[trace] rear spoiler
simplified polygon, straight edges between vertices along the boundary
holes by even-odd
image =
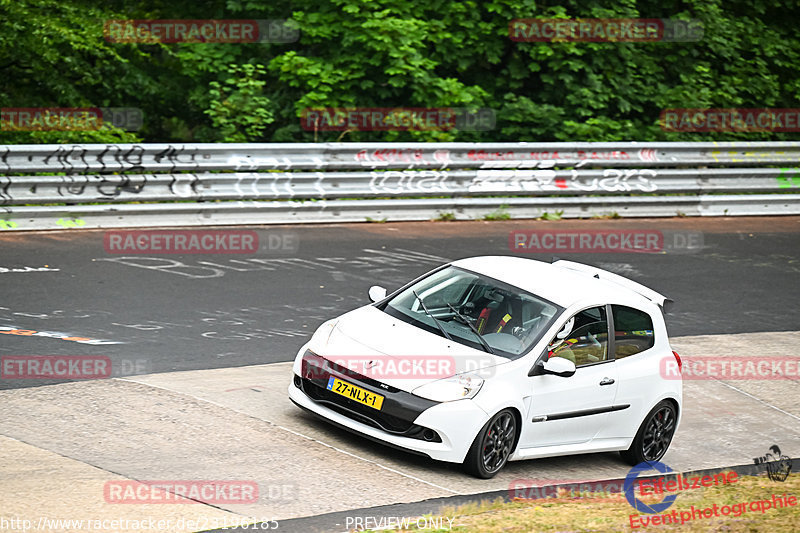
[[[596,278],[612,282],[635,292],[657,304],[661,309],[665,315],[668,307],[671,308],[672,300],[641,284],[624,277],[602,269],[588,265],[565,260],[556,260],[552,264],[559,267],[584,273],[592,276]]]

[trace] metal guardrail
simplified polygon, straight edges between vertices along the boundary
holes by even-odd
[[[0,146],[0,229],[52,229],[64,227],[113,227],[280,223],[380,220],[426,220],[451,212],[455,218],[479,218],[499,210],[511,217],[532,218],[560,212],[564,218],[614,214],[624,216],[800,214],[800,177],[800,142],[718,143],[411,143],[243,144],[28,145]]]

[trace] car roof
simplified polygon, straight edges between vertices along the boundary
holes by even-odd
[[[591,300],[596,303],[608,303],[622,300],[642,306],[653,305],[653,302],[636,291],[607,279],[597,278],[590,274],[562,266],[556,263],[548,263],[532,259],[510,256],[480,256],[453,261],[452,265],[500,280],[541,297],[566,308],[586,300]]]

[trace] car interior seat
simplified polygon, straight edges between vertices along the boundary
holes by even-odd
[[[511,327],[510,322],[514,319],[515,313],[511,302],[511,298],[499,291],[491,290],[486,293],[485,297],[486,305],[482,307],[479,316],[484,315],[485,322],[480,329],[482,334],[493,333],[497,332],[507,314],[510,318],[506,319],[506,323],[502,325],[502,332],[507,333],[511,333]],[[479,324],[482,322],[479,317]]]

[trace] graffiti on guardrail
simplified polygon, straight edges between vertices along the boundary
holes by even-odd
[[[146,162],[150,167],[154,164],[159,166],[167,164],[172,165],[163,169],[164,171],[189,170],[199,167],[201,157],[199,148],[185,145],[169,145],[153,154],[146,145],[126,145],[106,144],[101,151],[89,150],[85,145],[57,145],[51,152],[27,156],[27,162],[41,161],[43,166],[69,173],[85,173],[97,171],[111,171],[144,172]],[[7,162],[10,152],[8,147],[0,158],[6,168],[6,173],[15,169]],[[27,171],[23,167],[20,171]],[[206,154],[203,158],[209,158]]]
[[[508,151],[504,152],[498,151],[494,152],[482,150],[471,150],[466,154],[469,160],[475,161],[492,160],[490,161],[503,160],[525,159],[538,160],[551,160],[555,161],[566,160],[632,160],[631,155],[626,151],[593,151],[589,152],[582,150],[578,150],[573,152],[563,151],[520,152]],[[647,160],[651,160],[655,154],[655,150],[649,150]]]
[[[83,163],[83,168],[88,168],[88,165],[85,160],[86,150],[79,146],[73,146],[68,149],[64,146],[59,146],[42,159],[47,166],[51,165],[51,160],[53,160],[59,164],[62,171],[71,171],[75,169],[75,167],[70,160],[78,160]]]
[[[6,203],[6,201],[11,199],[11,195],[8,190],[11,182],[8,177],[0,176],[0,204]]]
[[[59,195],[72,195],[77,196],[87,194],[87,187],[94,191],[102,197],[117,197],[123,192],[128,192],[134,194],[140,194],[148,181],[147,176],[139,176],[131,177],[123,175],[109,176],[98,175],[90,176],[82,176],[69,175],[60,177],[63,183],[55,188]]]
[[[599,191],[612,192],[653,192],[657,190],[657,186],[650,178],[657,178],[657,172],[652,169],[631,169],[627,170],[605,169],[602,177],[581,177],[577,170],[572,170],[571,179],[559,178],[554,170],[507,170],[485,171],[479,170],[478,174],[468,188],[468,192],[502,192],[525,191],[568,191],[595,192]]]
[[[287,170],[293,167],[291,158],[285,157],[280,158],[274,157],[252,157],[248,155],[234,155],[228,158],[227,163],[238,171],[246,168],[248,170],[253,171],[261,169],[280,169],[281,167]],[[314,160],[318,163],[318,167],[322,167],[323,161],[315,157]]]
[[[7,160],[10,153],[10,149],[6,146],[4,150],[0,154],[0,162],[4,168],[0,169],[4,173],[8,173],[12,170]]]
[[[105,160],[106,156],[113,157],[115,163],[119,166],[121,170],[138,171],[144,170],[143,163],[143,158],[145,149],[141,146],[135,145],[130,147],[127,151],[123,151],[122,148],[116,145],[106,145],[105,149],[96,156],[96,161],[101,164],[104,170],[111,164],[107,165]]]
[[[198,195],[197,187],[200,185],[200,178],[194,174],[173,174],[171,182],[169,186],[170,191],[176,196],[184,198],[187,198]]]
[[[201,145],[139,145],[61,145],[53,147],[0,147],[0,173],[21,172],[25,173],[62,171],[71,174],[122,172],[130,173],[150,171],[157,172],[219,170],[341,169],[367,167],[374,169],[397,169],[423,167],[443,169],[449,167],[472,168],[568,168],[594,167],[649,166],[671,162],[676,164],[761,162],[787,162],[797,160],[797,148],[791,146],[785,151],[743,143],[741,147],[732,144],[718,143],[719,149],[680,147],[639,148],[632,143],[606,144],[596,149],[567,145],[562,149],[551,143],[538,149],[534,143],[528,143],[530,147],[507,143],[507,147],[489,145],[485,148],[473,144],[420,147],[417,143],[384,148],[359,149],[358,145],[350,147],[344,146],[293,145],[285,148],[280,145],[257,145],[249,152],[238,147],[234,151]]]
[[[468,192],[530,191],[556,191],[560,189],[556,183],[556,172],[552,170],[478,170],[477,175],[468,187]]]
[[[187,149],[185,145],[182,145],[178,148],[170,144],[168,147],[154,155],[154,160],[158,163],[167,162],[172,164],[171,172],[175,170],[180,162],[185,168],[185,165],[192,165],[195,167],[199,166],[199,165],[196,159],[198,148]],[[182,155],[185,159],[181,159]]]
[[[589,151],[582,150],[568,151],[521,151],[515,150],[497,151],[473,149],[460,153],[456,153],[449,150],[438,150],[429,155],[424,149],[390,149],[362,150],[356,153],[354,159],[366,166],[387,166],[394,163],[407,164],[411,167],[415,165],[447,164],[461,160],[465,163],[483,162],[483,167],[501,166],[506,168],[516,166],[547,168],[556,164],[582,166],[595,161],[630,161],[655,162],[659,161],[658,152],[653,149],[641,149],[634,154],[625,150]],[[518,161],[519,165],[512,164]]]
[[[47,177],[48,181],[60,181],[51,188],[60,196],[67,200],[72,196],[86,199],[99,200],[117,198],[124,192],[132,194],[140,194],[143,190],[148,181],[148,176],[106,175],[67,175]],[[20,181],[13,184],[23,189],[25,199],[38,194],[47,195],[50,189],[44,184],[38,184],[31,186],[29,179],[27,183]],[[10,204],[15,198],[9,189],[10,180],[0,177],[0,205]],[[188,196],[179,191],[172,190],[174,196]],[[191,187],[196,188],[198,179],[194,175]]]
[[[15,182],[18,187],[24,185],[25,199],[38,194],[47,195],[51,189],[66,200],[71,196],[87,199],[98,200],[116,198],[124,192],[132,194],[140,194],[143,190],[148,181],[148,176],[104,175],[67,175],[47,177],[48,181],[59,180],[50,190],[44,183],[32,186],[23,182]],[[9,179],[0,177],[0,205],[12,203],[14,196],[9,189]],[[198,179],[195,175],[188,176],[181,181],[188,181],[191,189],[196,190]],[[173,186],[170,190],[174,196],[188,196]],[[173,184],[178,180],[173,177]]]
[[[426,164],[435,162],[425,158],[425,151],[421,149],[378,149],[370,151],[362,150],[356,153],[355,160],[366,166],[386,166],[392,163],[407,163],[410,168],[416,164]],[[445,150],[440,154],[442,159],[440,162],[444,164],[450,161],[449,152]]]
[[[525,162],[517,166],[548,168],[556,165],[567,166],[574,165],[577,169],[593,162],[628,161],[659,162],[658,152],[654,149],[640,149],[636,154],[623,150],[589,151],[584,150],[566,151],[557,150],[549,151],[532,151],[528,152],[514,151],[499,151],[471,150],[466,153],[466,158],[471,161],[484,161],[484,167],[499,166],[512,166],[507,164],[510,161]]]
[[[369,187],[370,191],[377,194],[399,194],[407,192],[449,192],[453,190],[447,186],[448,176],[447,171],[396,171],[372,172]]]
[[[0,230],[55,229],[62,225],[81,227],[72,217],[80,217],[87,227],[97,227],[96,217],[105,217],[102,223],[122,227],[133,217],[149,225],[167,215],[194,225],[219,221],[217,200],[271,200],[269,220],[318,220],[330,216],[342,221],[339,198],[393,197],[386,208],[392,210],[427,210],[435,214],[443,209],[427,201],[422,208],[412,196],[458,196],[455,203],[474,209],[467,196],[501,193],[536,196],[562,193],[576,197],[562,200],[580,209],[568,209],[566,215],[645,212],[644,203],[631,211],[625,198],[614,199],[614,206],[599,206],[594,199],[580,200],[579,194],[679,193],[652,199],[648,202],[669,207],[670,212],[696,213],[699,196],[710,187],[719,192],[793,192],[800,186],[800,169],[775,167],[794,167],[800,157],[800,142],[628,143],[402,143],[361,145],[356,143],[219,145],[194,144],[96,144],[0,146],[0,204],[5,222],[0,223]],[[108,217],[114,206],[81,210],[55,207],[47,204],[74,204],[90,202],[138,202],[126,206],[125,215]],[[735,214],[751,213],[755,208],[747,202],[733,206],[720,194],[703,199]],[[788,210],[797,210],[796,201],[774,195],[765,200]],[[240,205],[250,218],[259,210],[259,221],[267,204],[246,202]],[[194,200],[179,211],[167,203],[174,200]],[[364,220],[346,199],[349,219]],[[284,200],[325,199],[315,204],[291,203]],[[498,206],[508,199],[497,199]]]
[[[182,198],[219,197],[244,199],[263,197],[277,199],[282,197],[299,198],[329,197],[342,192],[335,173],[254,172],[210,176],[179,172],[170,174],[110,175],[97,174],[93,175],[71,174],[43,177],[41,182],[32,185],[29,177],[0,177],[0,205],[21,204],[38,198],[55,202],[76,200],[89,201],[134,200],[138,194],[146,201]],[[470,192],[558,192],[565,193],[622,192],[653,192],[659,189],[653,180],[659,173],[652,169],[610,169],[580,172],[576,169],[556,172],[552,169],[488,169],[452,171],[418,169],[374,171],[348,175],[348,191],[356,196]],[[781,187],[789,187],[795,178],[778,178]]]

